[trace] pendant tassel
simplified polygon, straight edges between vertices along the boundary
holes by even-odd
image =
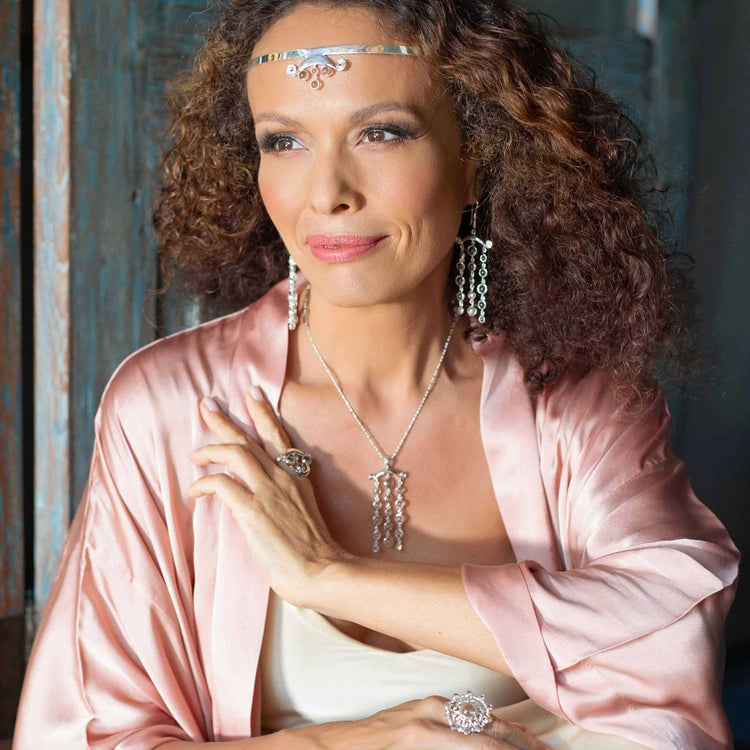
[[[378,553],[382,547],[394,547],[398,552],[403,550],[403,526],[407,518],[404,513],[406,472],[391,469],[391,463],[399,452],[434,386],[447,351],[456,325],[456,319],[452,323],[435,370],[419,405],[392,456],[386,456],[377,444],[370,432],[358,416],[343,392],[337,380],[317,348],[310,331],[309,320],[310,285],[308,284],[303,305],[303,318],[308,338],[311,345],[349,411],[383,461],[384,469],[377,473],[368,475],[374,486],[374,495],[372,503],[373,540],[372,551]]]
[[[404,509],[405,502],[404,498],[405,488],[404,483],[408,473],[390,469],[390,459],[386,459],[384,470],[368,476],[374,482],[374,496],[372,504],[373,512],[373,541],[372,552],[379,552],[382,547],[393,547],[398,551],[402,551],[403,529],[403,524],[405,520]]]

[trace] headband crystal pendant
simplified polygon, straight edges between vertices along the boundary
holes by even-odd
[[[331,76],[337,71],[342,71],[347,68],[348,62],[345,58],[332,59],[327,55],[378,54],[417,55],[416,49],[405,45],[357,45],[341,45],[304,49],[304,48],[264,54],[251,59],[246,70],[256,65],[274,61],[295,58],[303,58],[303,62],[298,65],[291,63],[285,68],[288,76],[297,77],[301,80],[309,80],[311,89],[318,89],[324,86],[320,76]]]
[[[331,76],[335,71],[342,71],[346,69],[347,64],[347,60],[342,58],[338,59],[335,63],[323,54],[319,55],[314,55],[308,58],[298,66],[292,63],[289,64],[286,69],[287,74],[292,77],[298,77],[302,80],[310,79],[310,87],[313,89],[321,88],[323,84],[320,80],[321,75]]]

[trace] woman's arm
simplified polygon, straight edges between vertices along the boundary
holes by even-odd
[[[175,741],[160,745],[155,750],[196,750],[208,750],[212,748],[220,748],[224,750],[282,750],[290,748],[290,733],[295,730],[284,730],[270,734],[241,740],[222,742],[197,742]]]
[[[166,744],[158,746],[158,750],[178,750],[190,748],[192,750],[208,750],[211,748],[219,747],[225,750],[272,750],[289,747],[280,733],[273,733],[273,734],[241,740],[224,742],[213,742],[197,743],[181,741],[169,742]]]
[[[512,677],[512,673],[492,634],[473,608],[462,583],[461,568],[434,564],[381,560],[353,557],[330,565],[320,573],[320,585],[315,588],[315,601],[305,605],[331,617],[352,620],[368,628],[420,646],[466,660]]]
[[[491,712],[491,722],[485,725],[483,732],[464,735],[450,729],[445,719],[446,697],[434,695],[425,698],[409,701],[358,720],[329,722],[282,730],[269,735],[237,741],[208,743],[172,742],[158,746],[159,750],[178,750],[182,748],[212,748],[216,746],[233,750],[254,750],[260,748],[291,750],[349,750],[354,747],[360,750],[379,750],[384,747],[393,750],[483,750],[508,750],[513,747],[522,750],[552,750],[546,744],[528,732],[523,725],[501,719]]]

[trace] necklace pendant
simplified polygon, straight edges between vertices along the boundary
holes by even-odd
[[[391,469],[390,463],[397,455],[434,386],[454,332],[457,320],[453,320],[439,359],[429,384],[415,413],[392,456],[386,457],[367,428],[362,422],[343,392],[336,378],[323,358],[314,341],[309,327],[309,306],[311,286],[308,284],[303,304],[302,316],[310,344],[349,411],[373,447],[384,462],[384,470],[367,476],[374,482],[374,496],[372,504],[373,539],[372,551],[376,553],[381,550],[381,544],[385,547],[392,546],[399,552],[403,547],[403,525],[406,519],[404,512],[404,482],[408,473]],[[470,295],[472,304],[475,297]]]
[[[372,518],[373,524],[373,541],[372,552],[379,552],[382,547],[393,547],[398,551],[402,550],[404,514],[404,482],[407,476],[406,472],[393,470],[387,461],[386,468],[377,473],[368,475],[374,484],[374,496],[372,504],[373,512]]]

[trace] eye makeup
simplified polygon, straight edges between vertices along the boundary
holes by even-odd
[[[392,122],[386,122],[369,125],[360,132],[360,138],[372,132],[385,132],[397,137],[391,139],[365,142],[383,144],[397,144],[407,140],[417,139],[418,135],[414,130],[403,125]],[[264,135],[259,139],[259,147],[262,152],[269,153],[281,153],[296,150],[292,148],[284,149],[278,149],[277,144],[285,140],[295,141],[295,137],[287,132],[272,132]]]

